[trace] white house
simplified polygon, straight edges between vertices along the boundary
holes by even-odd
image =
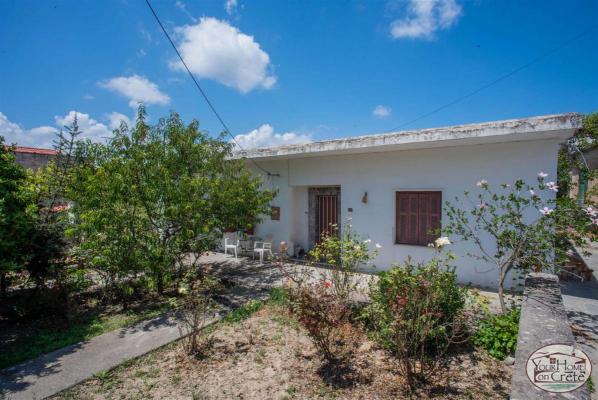
[[[244,151],[242,156],[255,161],[270,174],[263,173],[248,160],[247,165],[264,176],[265,184],[280,191],[273,202],[274,213],[256,227],[255,234],[263,238],[272,238],[274,249],[281,240],[308,250],[312,247],[323,229],[331,222],[343,225],[350,216],[353,229],[382,246],[375,262],[377,269],[385,269],[409,256],[422,262],[433,255],[433,249],[426,246],[430,239],[425,232],[446,220],[442,209],[444,201],[451,201],[466,190],[475,191],[477,180],[486,179],[491,183],[508,183],[520,178],[530,183],[535,182],[538,171],[545,171],[555,181],[558,147],[580,127],[581,121],[578,114],[562,114],[448,127],[372,135],[271,148],[261,148]],[[457,243],[450,247],[459,257],[456,262],[459,280],[481,286],[496,286],[496,272],[492,267],[468,256],[469,244]]]

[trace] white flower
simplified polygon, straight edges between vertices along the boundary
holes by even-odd
[[[542,179],[547,177],[548,175],[548,174],[542,171],[541,170],[538,174],[538,177],[542,178]]]
[[[378,243],[376,243],[375,246],[377,249],[381,249],[383,247]]]
[[[371,243],[371,239],[366,239],[368,240],[364,240],[364,243],[368,244]]]
[[[440,248],[441,247],[452,244],[451,243],[449,239],[448,238],[448,237],[440,237],[434,241],[435,245],[435,246]]]
[[[529,192],[531,196],[535,196],[536,195],[534,191],[535,190],[529,190]]]
[[[484,187],[488,185],[488,181],[484,179],[483,179],[479,181],[475,184],[479,187]]]
[[[584,210],[588,215],[592,217],[596,217],[598,214],[598,210],[593,209],[590,205],[589,207],[588,207]]]
[[[547,215],[551,214],[554,210],[549,208],[545,206],[544,208],[539,210],[539,212],[543,214],[543,215]]]
[[[558,185],[554,182],[551,181],[551,182],[546,183],[547,188],[555,192],[559,191],[558,190]]]

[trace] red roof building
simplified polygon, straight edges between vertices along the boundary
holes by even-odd
[[[26,168],[36,170],[44,167],[57,155],[57,151],[53,149],[48,149],[28,147],[15,147],[15,161],[19,164]]]

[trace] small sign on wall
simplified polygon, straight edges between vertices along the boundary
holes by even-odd
[[[280,220],[280,207],[276,207],[275,206],[271,207],[271,220]]]

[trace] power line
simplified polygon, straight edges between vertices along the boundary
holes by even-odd
[[[240,145],[230,131],[228,127],[211,102],[203,89],[202,89],[194,75],[190,70],[176,46],[171,38],[151,4],[149,0],[144,0],[160,27],[166,37],[197,88],[213,113],[223,127],[225,131],[231,138],[234,143],[238,146],[242,153],[246,153],[241,145]],[[275,175],[277,174],[272,174],[268,171],[260,166],[256,161],[251,158],[248,159],[258,168],[269,176]]]
[[[530,61],[493,80],[482,86],[437,108],[425,113],[390,130],[387,132],[392,132],[425,118],[461,102],[466,99],[473,96],[482,91],[508,78],[538,62],[567,46],[573,42],[586,35],[598,27],[598,24],[592,26],[588,29],[568,39],[557,46],[541,54]]]

